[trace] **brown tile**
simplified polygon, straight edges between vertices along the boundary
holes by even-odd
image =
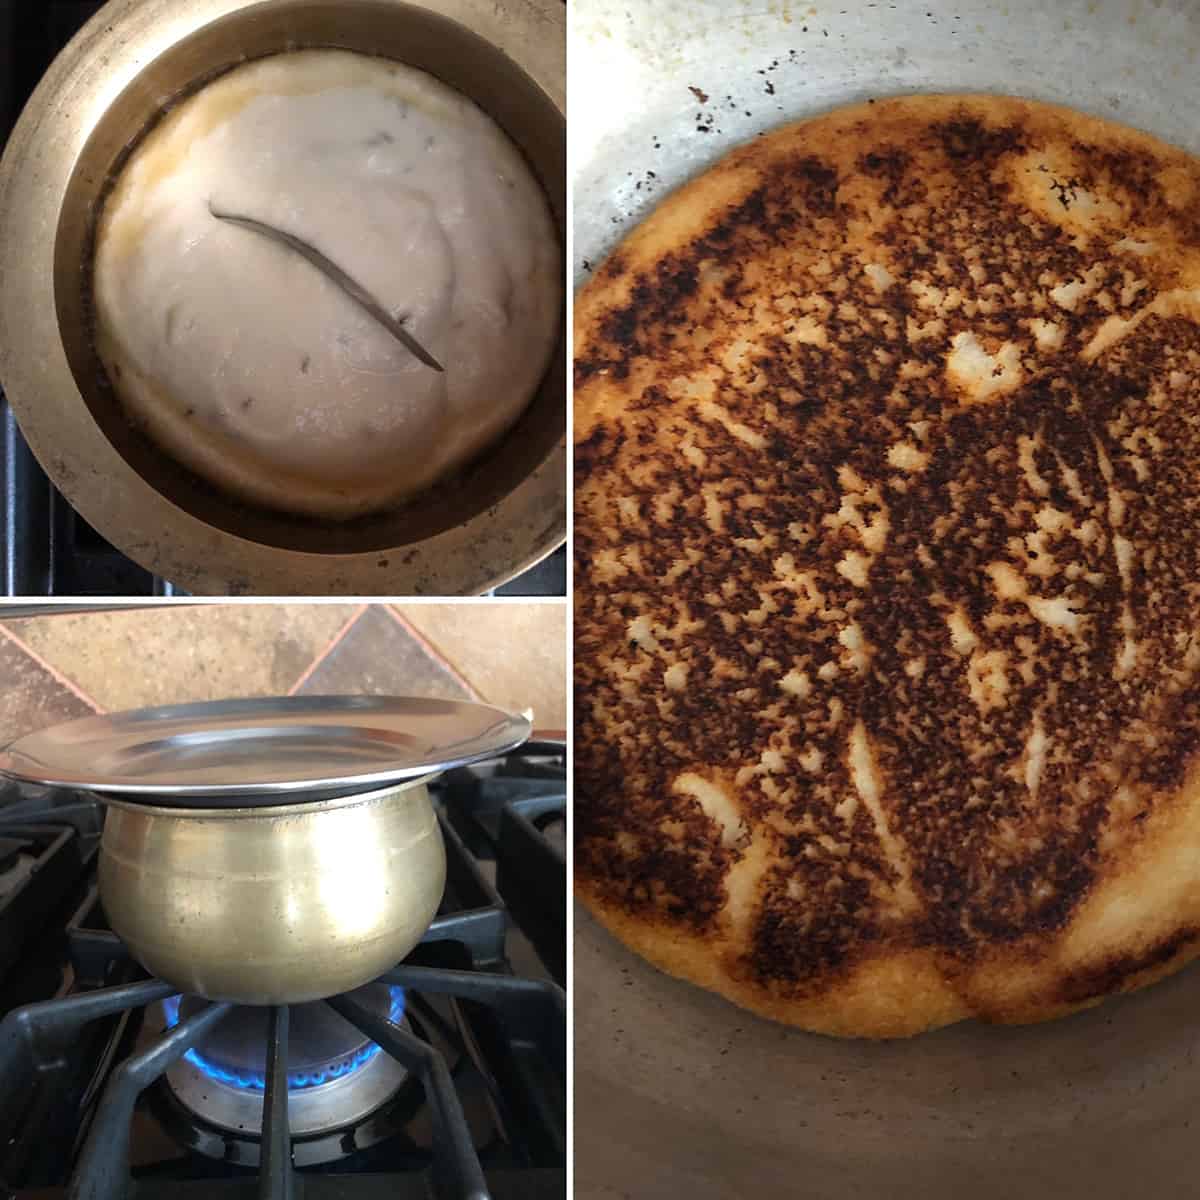
[[[395,606],[397,612],[416,627],[486,701],[513,710],[534,709],[534,725],[540,729],[563,729],[566,724],[566,606],[562,603],[473,603]]]
[[[418,640],[405,630],[383,606],[374,605],[367,610],[301,687],[300,694],[399,694],[444,699],[469,699],[469,692],[438,661],[427,653]]]
[[[85,703],[7,638],[0,636],[0,680],[4,680],[0,692],[0,745],[5,745],[19,736],[71,718],[89,715],[92,711]]]
[[[357,610],[355,605],[280,604],[163,605],[112,612],[55,615],[11,621],[7,624],[49,663],[108,710],[193,700],[285,694]]]

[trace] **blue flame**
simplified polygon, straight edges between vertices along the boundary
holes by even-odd
[[[314,1087],[359,1071],[380,1052],[380,1047],[371,1041],[349,1058],[320,1071],[288,1073],[287,1078],[288,1090],[297,1090]],[[265,1091],[266,1075],[259,1073],[230,1071],[204,1058],[194,1047],[185,1052],[184,1058],[207,1076],[223,1083],[243,1089]],[[403,988],[389,985],[390,1002],[389,1019],[393,1024],[402,1021],[405,1009],[405,994]],[[177,995],[163,1001],[167,1030],[178,1025],[181,996]]]

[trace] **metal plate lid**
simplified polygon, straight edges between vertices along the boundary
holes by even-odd
[[[488,705],[451,700],[387,696],[309,696],[232,700],[152,707],[73,720],[22,737],[0,752],[0,774],[25,782],[81,788],[104,794],[152,798],[157,804],[228,803],[238,806],[278,804],[364,790],[424,776],[511,751],[530,737],[529,719]]]

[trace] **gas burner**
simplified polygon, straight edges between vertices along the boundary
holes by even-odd
[[[292,1043],[286,1077],[291,1094],[355,1075],[380,1053],[378,1046],[320,1001],[292,1006]],[[207,1040],[184,1057],[203,1074],[238,1090],[265,1091],[268,1014],[266,1008],[238,1007]],[[349,994],[395,1024],[401,1024],[405,1009],[403,988],[368,985]],[[205,1008],[204,1002],[196,997],[173,997],[163,1003],[165,1022],[163,1033]]]
[[[362,1120],[396,1093],[409,1072],[382,1053],[379,1046],[322,1001],[293,1006],[287,1072],[289,1121],[293,1134],[304,1136],[347,1126]],[[241,1007],[234,1009],[215,1031],[167,1070],[164,1080],[181,1104],[195,1116],[229,1132],[254,1136],[261,1134],[267,1073],[267,1049],[269,1042],[269,1009]],[[350,994],[368,1010],[404,1028],[405,993],[401,987],[372,984]],[[198,997],[172,997],[162,1003],[164,1033],[207,1007]]]
[[[298,1091],[289,1089],[289,1127],[295,1136],[324,1133],[357,1124],[394,1096],[409,1074],[404,1068],[386,1056],[374,1055],[350,1075]],[[165,1079],[174,1096],[190,1113],[216,1127],[240,1135],[261,1136],[265,1090],[244,1089],[222,1082],[185,1059],[169,1068]]]

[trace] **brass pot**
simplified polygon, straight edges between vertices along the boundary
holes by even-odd
[[[208,809],[161,807],[104,797],[107,810],[99,857],[99,893],[111,926],[145,970],[189,994],[250,1005],[300,1003],[346,992],[371,981],[402,960],[422,937],[437,911],[445,887],[446,854],[425,778],[362,794],[295,805]]]
[[[60,55],[41,82],[8,142],[0,172],[0,377],[30,447],[54,482],[89,523],[140,564],[192,592],[218,594],[471,594],[498,586],[563,544],[566,529],[565,338],[529,408],[503,441],[451,481],[389,512],[339,524],[270,513],[226,497],[170,459],[126,420],[95,353],[90,332],[90,269],[94,223],[108,183],[130,147],[168,103],[240,61],[296,48],[330,46],[379,54],[428,71],[473,98],[520,146],[547,194],[561,230],[565,229],[565,5],[553,0],[112,0]]]

